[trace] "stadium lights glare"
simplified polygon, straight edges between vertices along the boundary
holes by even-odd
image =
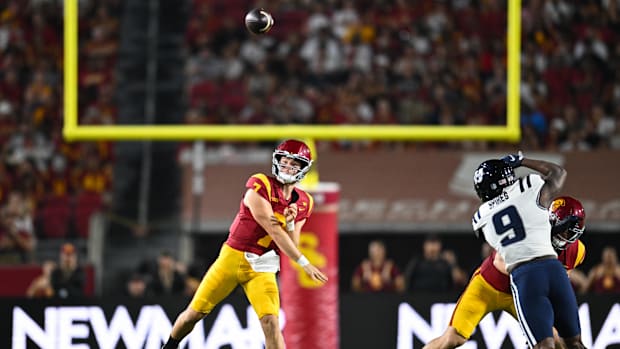
[[[520,123],[520,74],[521,0],[508,0],[507,64],[507,125],[491,126],[440,126],[418,125],[192,125],[78,125],[78,83],[77,79],[78,63],[78,0],[64,0],[64,118],[63,135],[67,141],[111,140],[116,141],[144,140],[161,141],[200,139],[218,141],[234,140],[239,141],[279,140],[283,137],[304,138],[319,140],[389,140],[436,141],[487,140],[516,142],[521,138]]]

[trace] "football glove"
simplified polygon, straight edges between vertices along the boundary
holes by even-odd
[[[522,151],[520,151],[516,154],[511,154],[504,157],[502,159],[503,162],[514,168],[520,167],[522,162],[524,158]]]

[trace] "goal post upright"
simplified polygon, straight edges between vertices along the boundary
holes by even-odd
[[[160,141],[186,140],[237,141],[279,140],[284,136],[298,138],[308,138],[318,140],[367,140],[440,141],[483,140],[517,142],[521,138],[520,121],[520,72],[521,0],[509,0],[507,15],[508,24],[506,40],[507,44],[507,81],[506,124],[493,126],[483,125],[451,126],[416,125],[183,125],[79,125],[78,118],[78,0],[64,0],[64,39],[63,46],[64,58],[63,87],[64,113],[63,135],[67,141],[87,141],[98,140],[121,141],[143,140]]]

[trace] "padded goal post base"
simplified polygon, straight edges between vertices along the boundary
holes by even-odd
[[[315,206],[313,213],[304,226],[300,238],[300,250],[309,260],[312,264],[320,268],[329,278],[328,282],[322,285],[311,280],[297,263],[283,256],[280,277],[280,284],[282,307],[286,316],[284,335],[287,349],[305,349],[310,348],[339,349],[339,301],[338,278],[338,208],[340,192],[339,186],[335,183],[320,183],[314,188],[307,191],[314,196]]]

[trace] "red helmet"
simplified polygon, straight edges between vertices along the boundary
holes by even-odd
[[[304,178],[304,177],[310,169],[312,164],[312,157],[310,149],[305,143],[297,140],[290,139],[284,141],[277,146],[272,155],[272,173],[279,181],[285,184],[295,183]],[[283,156],[289,158],[293,159],[301,163],[300,169],[297,173],[292,175],[281,172],[280,164],[280,160]]]
[[[552,203],[549,209],[550,220],[552,227],[552,244],[557,250],[562,250],[568,247],[568,245],[576,241],[583,234],[585,227],[585,220],[586,216],[585,211],[580,201],[574,198],[566,196],[562,196],[555,199]]]

